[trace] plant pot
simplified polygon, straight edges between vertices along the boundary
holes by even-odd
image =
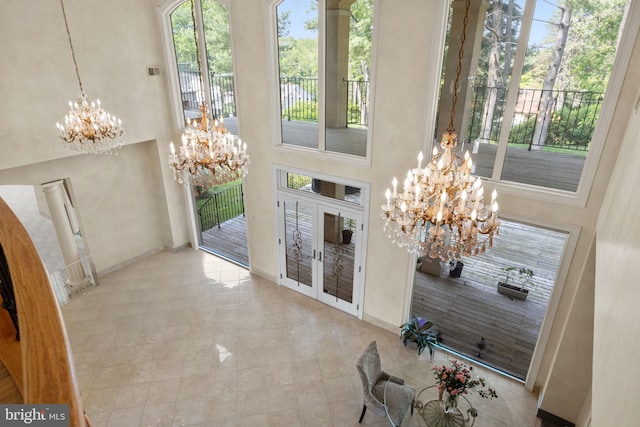
[[[502,282],[498,282],[497,290],[500,294],[515,298],[521,300],[526,300],[529,292],[527,289],[522,289],[519,287],[508,284]]]
[[[455,278],[459,278],[461,275],[462,270],[464,265],[461,261],[456,261],[455,265],[454,267],[450,269],[450,277]]]
[[[352,238],[353,232],[354,231],[348,230],[342,230],[342,242],[345,244],[350,244]]]

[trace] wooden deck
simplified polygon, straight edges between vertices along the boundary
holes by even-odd
[[[477,257],[462,258],[464,265],[460,278],[448,278],[448,268],[443,269],[445,273],[438,277],[417,271],[415,279],[411,314],[434,321],[434,330],[441,333],[444,346],[520,378],[525,378],[554,284],[561,256],[566,240],[566,234],[511,222],[502,222],[500,234],[492,249]],[[497,293],[496,284],[503,276],[502,267],[523,266],[534,270],[535,287],[531,289],[528,298],[524,301],[513,299]],[[481,352],[478,346],[484,337],[484,348]]]
[[[246,231],[246,218],[241,215],[221,224],[220,227],[215,227],[202,233],[201,240],[201,247],[205,250],[242,265],[249,266]]]

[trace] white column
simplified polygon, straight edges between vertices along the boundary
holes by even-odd
[[[89,279],[85,274],[80,261],[80,255],[72,230],[71,224],[65,206],[66,191],[63,185],[63,181],[55,181],[50,183],[42,184],[43,190],[51,216],[63,258],[65,263],[69,278],[69,285],[73,287],[85,284]]]

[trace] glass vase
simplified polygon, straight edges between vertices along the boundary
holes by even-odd
[[[452,395],[447,393],[444,400],[444,407],[445,413],[456,413],[458,410],[458,396],[456,395]]]

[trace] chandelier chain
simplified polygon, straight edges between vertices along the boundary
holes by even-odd
[[[452,102],[452,107],[450,115],[450,122],[447,128],[447,132],[451,133],[455,132],[454,117],[455,119],[455,111],[457,100],[457,96],[459,88],[459,80],[462,69],[462,62],[464,51],[464,45],[466,38],[466,31],[468,23],[469,17],[470,0],[466,0],[465,9],[465,15],[463,21],[463,27],[462,31],[460,49],[458,53],[458,62],[456,71],[456,75],[454,84]]]
[[[63,15],[66,31],[70,47],[72,57],[75,69],[76,75],[79,85],[81,94],[84,95],[84,91],[79,72],[76,58],[73,46],[67,19],[65,8],[62,0],[60,0],[60,3]]]
[[[202,66],[201,64],[199,47],[197,31],[197,26],[195,12],[195,0],[190,0],[191,9],[191,13],[193,25],[193,32],[195,48],[196,53],[197,69],[198,80],[203,101],[204,103],[206,99],[202,74]]]

